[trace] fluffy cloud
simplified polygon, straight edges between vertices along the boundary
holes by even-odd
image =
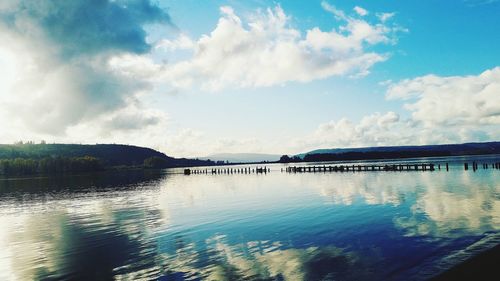
[[[394,43],[399,27],[387,24],[395,13],[371,13],[360,7],[355,7],[351,15],[325,2],[321,6],[337,20],[338,26],[328,31],[316,27],[303,31],[294,28],[291,19],[280,6],[241,18],[231,7],[220,7],[221,16],[213,31],[194,40],[181,32],[176,38],[149,42],[144,26],[150,24],[170,24],[169,15],[148,0],[48,1],[7,0],[0,4],[0,58],[0,124],[0,141],[7,142],[22,139],[42,139],[62,141],[115,142],[132,141],[136,144],[163,148],[166,143],[170,153],[181,156],[200,156],[214,152],[248,151],[293,153],[320,147],[343,147],[402,144],[419,144],[500,139],[500,97],[500,68],[494,68],[478,75],[446,77],[427,75],[388,84],[387,99],[405,102],[402,111],[371,114],[356,122],[344,119],[324,123],[308,136],[290,141],[287,147],[282,146],[289,140],[269,140],[214,138],[187,129],[174,136],[164,137],[168,117],[164,112],[151,109],[141,100],[153,87],[200,88],[214,91],[227,88],[262,87],[284,84],[291,81],[305,82],[335,76],[365,76],[375,64],[388,58],[387,54],[374,51],[374,47]],[[168,62],[157,62],[157,55],[176,59]]]
[[[500,138],[500,84],[500,67],[496,67],[478,75],[442,77],[434,75],[428,75],[411,79],[406,79],[395,83],[389,82],[386,95],[388,100],[404,100],[403,110],[410,112],[410,118],[400,118],[396,112],[377,113],[363,117],[359,122],[353,122],[345,118],[320,124],[314,132],[306,137],[294,140],[290,147],[295,151],[305,151],[321,147],[352,147],[394,145],[409,145],[451,143],[496,140]]]
[[[323,31],[316,27],[308,30],[304,34],[299,30],[292,27],[289,17],[280,6],[253,14],[246,21],[237,15],[231,7],[220,7],[221,16],[214,30],[196,40],[191,39],[183,34],[173,40],[163,40],[157,44],[157,50],[170,51],[191,49],[192,53],[187,58],[168,65],[162,65],[162,70],[156,79],[177,87],[190,87],[199,85],[203,89],[215,91],[230,87],[263,87],[281,84],[292,81],[306,82],[338,75],[352,75],[356,76],[368,74],[373,65],[387,59],[387,54],[370,51],[371,46],[393,43],[395,29],[380,22],[372,23],[358,17],[347,15],[324,2],[323,7],[338,19],[340,26],[329,31]],[[128,72],[136,72],[142,66],[133,63],[134,58],[120,57],[115,63],[117,71]],[[356,14],[367,14],[366,10],[357,7]],[[122,64],[119,60],[127,61]]]
[[[136,95],[147,90],[152,86],[146,79],[130,79],[113,70],[109,65],[109,60],[116,55],[131,54],[145,54],[152,48],[146,40],[146,32],[142,26],[149,24],[170,24],[169,15],[148,0],[92,1],[79,0],[73,1],[54,1],[44,0],[38,1],[10,0],[0,5],[0,40],[5,43],[0,46],[0,58],[2,65],[0,72],[0,122],[7,127],[0,134],[3,141],[17,139],[29,133],[63,139],[70,130],[75,131],[75,127],[92,127],[98,125],[97,121],[106,119],[105,128],[114,130],[133,129],[123,121],[131,115],[117,116],[123,113],[129,113],[143,108]],[[158,118],[163,118],[162,114],[144,119],[138,123],[159,124]],[[135,116],[143,115],[136,112]]]
[[[412,112],[413,120],[422,122],[426,127],[439,125],[448,126],[458,126],[471,125],[475,126],[486,125],[500,125],[500,97],[498,94],[500,91],[500,67],[485,71],[477,76],[460,76],[442,77],[434,75],[429,75],[406,80],[390,85],[386,95],[390,99],[403,99],[409,101],[404,107]]]
[[[247,18],[241,18],[229,7],[220,7],[221,16],[213,31],[194,40],[182,33],[172,40],[163,39],[157,42],[148,42],[144,26],[150,24],[171,25],[169,15],[148,0],[48,1],[9,0],[0,3],[0,40],[7,43],[0,46],[0,121],[2,127],[0,137],[3,143],[21,139],[52,140],[63,142],[123,142],[131,141],[136,144],[164,148],[165,142],[174,155],[199,156],[207,152],[252,150],[256,152],[263,150],[261,141],[254,139],[211,138],[187,129],[174,136],[164,138],[168,115],[160,111],[150,109],[140,100],[156,86],[179,88],[198,86],[204,89],[217,90],[227,87],[257,87],[277,85],[292,81],[306,82],[337,75],[366,75],[375,63],[387,60],[387,54],[371,51],[372,46],[393,43],[396,29],[383,23],[382,19],[375,23],[361,17],[369,12],[357,6],[351,16],[323,1],[322,7],[336,18],[339,26],[329,31],[313,28],[304,32],[293,27],[289,16],[279,6],[252,14]],[[178,59],[171,62],[159,62],[153,59],[156,53]],[[181,56],[175,56],[176,52],[186,52]]]
[[[396,14],[394,13],[380,13],[378,14],[377,15],[377,16],[380,20],[381,22],[385,22],[391,18]]]
[[[405,137],[401,135],[401,130],[412,126],[411,121],[407,120],[401,120],[399,115],[394,112],[388,112],[384,114],[376,113],[363,117],[357,124],[345,118],[343,118],[338,121],[331,121],[326,123],[320,124],[316,130],[310,135],[304,138],[294,140],[292,146],[301,151],[323,147],[351,147],[372,146],[391,144],[398,144],[393,142]]]
[[[361,7],[357,6],[355,6],[353,10],[359,15],[362,16],[366,16],[368,13],[369,12],[365,9]]]

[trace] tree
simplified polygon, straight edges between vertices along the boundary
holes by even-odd
[[[287,163],[291,162],[291,158],[287,155],[282,155],[279,160],[279,162],[283,163]]]
[[[160,157],[154,156],[152,157],[150,157],[144,160],[143,166],[146,168],[154,168],[156,169],[161,168],[165,168],[168,166],[168,162],[164,159]]]

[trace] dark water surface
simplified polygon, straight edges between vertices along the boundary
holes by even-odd
[[[283,165],[269,165],[272,171],[268,174],[196,175],[184,176],[177,170],[154,172],[133,171],[47,178],[15,179],[0,179],[0,280],[301,280],[417,280],[426,279],[452,266],[500,243],[500,170],[484,169],[463,171],[463,162],[471,158],[432,159],[432,162],[451,162],[450,171],[418,172],[360,172],[288,174],[279,172]],[[498,156],[476,157],[477,162],[498,162]]]

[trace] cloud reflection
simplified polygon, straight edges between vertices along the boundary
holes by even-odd
[[[352,205],[357,198],[361,198],[363,202],[370,205],[387,204],[397,206],[403,203],[409,192],[414,192],[414,188],[407,188],[407,177],[392,177],[388,182],[387,178],[379,174],[359,173],[353,176],[351,174],[327,176],[323,179],[312,180],[311,184],[319,190],[319,194],[323,196],[328,202],[333,204]]]
[[[464,173],[461,177],[456,177],[453,183],[445,182],[446,178],[440,177],[421,176],[421,179],[427,188],[418,196],[415,203],[412,207],[412,212],[410,216],[397,218],[394,220],[397,227],[404,229],[409,236],[417,236],[422,235],[438,237],[458,237],[464,234],[481,234],[490,231],[496,231],[500,229],[500,185],[493,179],[494,175],[484,173],[479,177],[473,177]]]
[[[479,234],[500,229],[500,187],[495,179],[496,175],[486,171],[481,171],[476,174],[457,172],[453,174],[447,173],[418,173],[412,174],[412,180],[408,182],[408,175],[399,173],[393,174],[383,174],[361,173],[354,176],[336,175],[329,175],[309,177],[307,184],[313,188],[331,204],[350,205],[362,203],[370,205],[391,205],[396,207],[405,203],[409,203],[410,215],[400,214],[394,218],[395,226],[402,229],[410,236],[459,237],[465,233],[472,234]]]
[[[3,250],[9,258],[10,265],[1,266],[10,272],[4,276],[11,280],[110,280],[120,276],[128,278],[132,277],[149,278],[159,275],[156,245],[149,237],[148,230],[151,223],[157,219],[158,215],[141,209],[133,208],[125,208],[106,214],[105,209],[101,214],[80,216],[63,210],[55,211],[51,215],[40,214],[10,219],[15,224],[10,227],[2,221],[4,233],[9,233],[2,238],[7,240]]]
[[[196,245],[192,243],[187,243],[181,248],[169,255],[165,254],[167,258],[168,269],[165,278],[173,278],[177,276],[182,276],[182,280],[301,280],[334,280],[341,276],[343,280],[354,280],[367,279],[369,272],[369,267],[366,259],[355,253],[331,246],[324,247],[292,248],[286,247],[282,242],[260,241],[253,241],[232,245],[228,244],[226,235],[218,235],[206,240],[204,245]],[[200,252],[200,247],[205,249]]]
[[[500,229],[500,187],[497,183],[498,174],[491,170],[481,170],[473,174],[454,170],[449,172],[381,173],[324,173],[293,175],[274,175],[268,178],[249,178],[242,182],[238,176],[225,177],[201,178],[184,179],[167,189],[163,189],[161,195],[162,209],[170,210],[166,213],[179,212],[172,209],[181,207],[191,210],[195,208],[220,216],[220,206],[230,206],[237,209],[242,203],[248,208],[255,206],[264,209],[273,208],[277,205],[282,205],[302,207],[307,202],[316,202],[318,194],[327,204],[348,206],[357,205],[387,205],[399,210],[393,217],[394,225],[410,236],[458,237],[464,234],[479,234]],[[301,199],[299,203],[295,202],[296,197]]]

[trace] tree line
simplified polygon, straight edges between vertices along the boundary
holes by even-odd
[[[336,161],[359,160],[393,159],[408,158],[431,157],[435,157],[452,156],[452,153],[448,151],[375,151],[373,152],[356,152],[334,153],[327,153],[307,154],[302,158],[296,156],[290,157],[287,155],[283,155],[278,162],[282,163],[305,162],[313,162]]]
[[[78,157],[59,157],[29,158],[0,159],[0,176],[15,176],[39,174],[67,174],[98,171],[110,168],[139,168],[156,169],[169,168],[171,164],[169,161],[164,158],[155,156],[145,159],[142,165],[108,166],[103,164],[102,160],[98,158],[90,156]],[[198,160],[207,165],[214,165],[215,163],[209,160]],[[185,165],[190,162],[190,159],[181,159],[186,161]]]
[[[97,158],[89,156],[82,157],[48,157],[39,159],[31,158],[25,158],[3,159],[0,160],[0,175],[8,176],[17,175],[46,174],[68,173],[89,172],[102,170],[103,168],[101,161]]]

